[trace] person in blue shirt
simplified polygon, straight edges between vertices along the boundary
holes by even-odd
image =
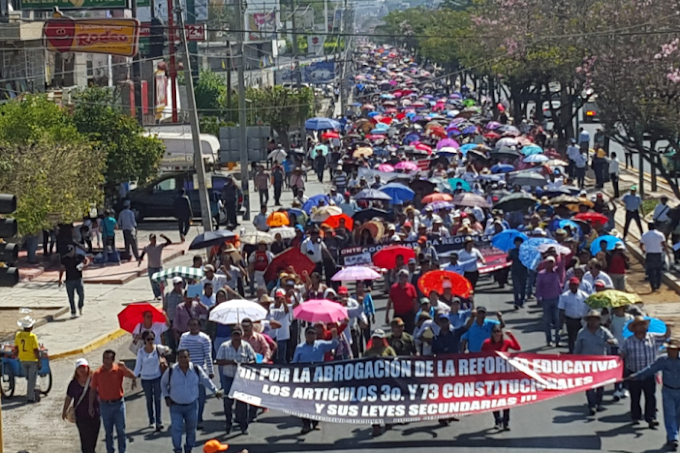
[[[480,306],[473,310],[471,315],[474,319],[469,329],[461,338],[461,342],[460,351],[463,352],[480,352],[484,340],[491,337],[491,333],[494,325],[500,325],[501,329],[505,327],[505,325],[502,317],[502,313],[498,312],[497,315],[498,321],[489,319],[486,319],[487,310],[484,306]]]
[[[514,309],[517,310],[523,307],[526,298],[526,294],[528,271],[527,267],[519,260],[519,250],[521,245],[525,240],[521,237],[516,237],[513,242],[516,247],[508,251],[507,261],[512,263],[511,266],[511,277],[513,286],[514,302]]]
[[[680,346],[680,340],[676,339],[670,339],[666,345],[667,355],[659,357],[655,362],[642,370],[629,376],[625,379],[636,380],[643,380],[654,376],[657,372],[661,371],[663,384],[662,391],[662,395],[664,418],[664,423],[667,434],[667,446],[670,451],[677,451],[678,447],[678,438],[680,422],[680,362],[679,358]]]
[[[223,395],[223,390],[218,390],[200,366],[191,363],[189,350],[182,349],[177,352],[177,363],[166,370],[161,379],[161,393],[170,409],[171,423],[171,433],[174,453],[182,453],[182,436],[184,428],[186,428],[186,435],[184,451],[189,452],[194,448],[196,441],[196,432],[198,421],[199,386],[203,385],[220,399]]]
[[[291,363],[319,363],[324,361],[324,354],[333,350],[339,345],[337,329],[331,329],[332,340],[328,341],[321,340],[317,340],[316,328],[309,326],[305,331],[305,342],[301,343],[296,347],[293,358]],[[307,434],[313,429],[315,430],[320,429],[318,421],[302,418],[303,428],[300,434]]]
[[[448,314],[449,319],[452,326],[457,329],[463,326],[469,319],[473,318],[471,309],[461,309],[461,299],[455,296],[451,301],[450,311]]]

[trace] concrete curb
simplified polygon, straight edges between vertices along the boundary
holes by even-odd
[[[132,272],[126,276],[122,278],[116,279],[108,279],[101,277],[89,278],[84,278],[83,282],[87,284],[112,284],[118,285],[127,283],[137,278],[144,276],[147,272],[147,268],[142,268],[135,272]],[[186,254],[186,250],[179,250],[162,258],[164,263],[168,262]],[[112,269],[115,269],[114,266],[111,266]]]
[[[96,339],[79,348],[51,354],[49,356],[51,360],[61,359],[77,355],[82,355],[92,351],[101,347],[104,345],[129,333],[122,329],[117,329]]]

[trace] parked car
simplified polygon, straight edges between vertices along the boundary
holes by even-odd
[[[132,190],[125,197],[131,201],[131,208],[135,214],[138,222],[142,222],[145,218],[160,217],[175,217],[174,203],[181,188],[185,188],[191,202],[193,213],[196,218],[202,217],[198,190],[195,186],[196,181],[194,169],[183,172],[164,173],[150,183]],[[209,200],[218,200],[228,177],[227,173],[215,172],[210,174],[211,186],[208,190]],[[226,220],[224,213],[219,211],[219,223],[223,224]],[[122,204],[116,210],[122,209]],[[211,212],[214,217],[217,213]]]
[[[582,122],[585,123],[599,122],[599,118],[598,115],[599,109],[595,101],[589,101],[585,102],[582,108]]]

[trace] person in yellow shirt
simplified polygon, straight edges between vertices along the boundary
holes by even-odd
[[[17,325],[23,329],[15,334],[15,346],[18,352],[18,358],[21,362],[27,381],[27,402],[38,402],[40,399],[40,393],[36,389],[37,374],[39,367],[39,345],[37,337],[32,331],[35,321],[29,315],[17,321]]]

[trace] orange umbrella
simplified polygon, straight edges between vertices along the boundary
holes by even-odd
[[[345,223],[345,227],[349,230],[353,230],[353,219],[345,214],[335,215],[330,217],[324,221],[324,223],[334,229],[338,228],[341,219],[344,219]]]
[[[451,284],[452,293],[458,297],[469,298],[472,290],[472,285],[466,278],[452,271],[439,270],[435,270],[426,273],[420,277],[417,283],[419,288],[423,294],[428,295],[432,290],[442,295],[444,282],[450,282]]]
[[[422,198],[422,200],[421,200],[423,204],[427,204],[436,201],[445,201],[449,202],[453,201],[453,196],[449,194],[443,193],[432,193]]]
[[[287,213],[278,211],[276,211],[269,215],[267,219],[267,225],[271,227],[277,227],[288,226],[290,223]]]

